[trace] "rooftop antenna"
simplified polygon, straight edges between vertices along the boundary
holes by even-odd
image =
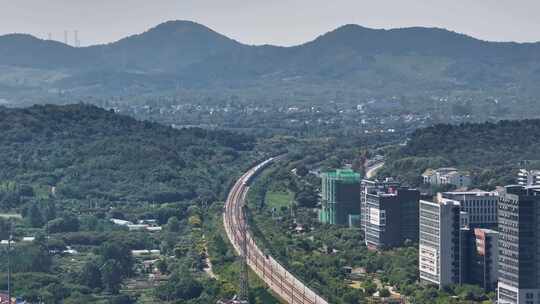
[[[49,32],[48,35],[48,40],[52,40],[52,33]]]
[[[523,160],[522,163],[523,169],[524,169],[528,171],[529,171],[530,168],[529,167],[530,162],[527,160]]]
[[[67,46],[68,42],[68,31],[66,30],[64,30],[64,42]]]

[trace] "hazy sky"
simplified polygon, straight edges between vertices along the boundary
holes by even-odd
[[[263,44],[292,45],[308,41],[343,24],[354,23],[369,27],[384,28],[415,26],[430,26],[441,27],[468,34],[482,39],[500,41],[540,41],[540,0],[382,0],[369,1],[355,0],[0,0],[0,34],[13,33],[29,33],[45,39],[50,32],[55,40],[63,40],[64,30],[78,30],[83,45],[115,41],[128,35],[142,32],[162,22],[175,19],[192,20],[206,25],[217,31],[242,42],[250,44]]]

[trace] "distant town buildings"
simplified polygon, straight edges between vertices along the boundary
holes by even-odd
[[[379,249],[395,247],[402,245],[408,240],[414,242],[418,241],[418,206],[420,198],[420,193],[418,190],[402,187],[397,183],[390,181],[379,182],[377,181],[364,180],[362,183],[361,204],[361,229],[364,234],[366,245],[371,249]]]
[[[431,169],[426,170],[422,175],[423,181],[425,184],[436,185],[453,185],[459,188],[469,187],[471,183],[471,178],[470,174],[466,172],[460,171],[458,169],[449,167],[450,168],[440,168],[435,170]]]
[[[319,214],[319,218],[322,223],[337,225],[360,226],[360,174],[348,169],[342,169],[321,174],[322,180],[322,208]]]
[[[517,185],[505,187],[501,194],[498,210],[499,244],[499,271],[498,294],[498,304],[533,304],[540,303],[540,187]]]
[[[459,201],[447,199],[439,195],[432,201],[420,200],[419,207],[419,264],[420,280],[425,283],[437,285],[440,288],[453,284],[459,284],[462,280],[461,268],[462,260],[462,252],[460,218],[461,213]]]

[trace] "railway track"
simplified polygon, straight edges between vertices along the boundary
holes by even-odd
[[[248,265],[269,287],[272,291],[289,304],[328,304],[328,302],[317,294],[294,276],[272,257],[263,253],[257,245],[248,230],[246,238],[247,246],[247,261]],[[241,227],[247,224],[242,208],[245,204],[246,196],[249,190],[249,185],[253,178],[261,171],[278,158],[270,158],[247,171],[233,186],[228,196],[225,206],[225,210],[223,216],[224,224],[227,235],[237,254],[240,254],[242,235]]]

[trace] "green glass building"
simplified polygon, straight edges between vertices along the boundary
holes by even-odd
[[[361,175],[349,169],[342,169],[331,172],[322,173],[322,208],[319,214],[319,218],[322,223],[337,225],[352,226],[359,226],[360,214],[360,187]]]

